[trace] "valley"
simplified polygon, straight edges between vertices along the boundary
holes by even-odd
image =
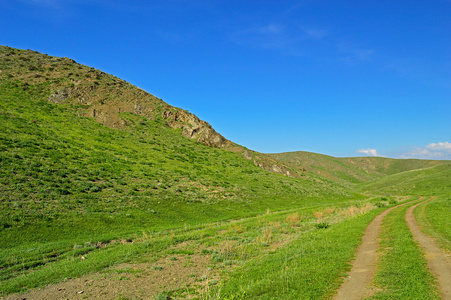
[[[33,51],[0,46],[0,296],[6,299],[229,299],[333,299],[345,279],[368,224],[388,209],[392,210],[380,222],[380,254],[371,284],[374,292],[369,299],[428,299],[447,298],[426,266],[424,254],[407,227],[404,217],[408,208],[420,204],[412,213],[422,230],[434,239],[448,261],[451,248],[450,214],[451,210],[451,161],[437,160],[393,159],[376,157],[338,158],[307,152],[269,154],[259,153],[229,141],[208,124],[187,111],[175,107],[116,77],[66,58],[53,57]]]

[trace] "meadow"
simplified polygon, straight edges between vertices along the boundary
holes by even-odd
[[[389,206],[416,200],[421,196],[436,196],[433,200],[418,207],[414,214],[427,233],[435,237],[444,249],[450,250],[450,161],[398,160],[375,158],[334,158],[303,152],[275,155],[266,161],[280,160],[280,165],[300,174],[292,177],[270,172],[238,151],[211,147],[183,136],[181,127],[173,129],[161,115],[167,104],[119,79],[66,58],[54,58],[37,53],[1,46],[0,54],[0,176],[0,295],[4,296],[96,273],[109,272],[122,263],[152,265],[157,270],[162,267],[155,264],[162,259],[200,256],[208,258],[208,268],[220,274],[215,279],[192,274],[199,284],[155,291],[155,299],[196,297],[200,299],[327,299],[332,297],[345,276],[366,227],[374,217]],[[382,235],[385,249],[402,243],[401,252],[391,251],[384,256],[375,281],[385,289],[374,298],[413,297],[401,291],[406,274],[393,272],[400,255],[408,251],[414,275],[423,278],[421,297],[436,297],[430,273],[422,267],[421,254],[402,222],[404,208],[398,208],[387,217]],[[140,96],[150,100],[153,116],[121,111],[118,116],[125,126],[118,128],[107,127],[86,114],[94,104],[65,101],[57,104],[49,100],[67,87],[90,92],[97,101],[121,101]]]

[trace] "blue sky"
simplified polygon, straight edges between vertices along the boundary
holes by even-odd
[[[228,139],[254,150],[269,153],[303,150],[341,157],[375,155],[397,158],[451,159],[451,0],[380,0],[376,1],[318,0],[295,1],[175,0],[133,1],[99,0],[0,0],[0,44],[23,49],[30,49],[51,55],[68,57],[124,79],[175,106],[183,108],[205,120]]]

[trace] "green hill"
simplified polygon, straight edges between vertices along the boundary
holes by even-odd
[[[378,157],[360,157],[338,158],[320,154],[300,151],[284,153],[271,154],[272,157],[285,163],[292,165],[305,171],[319,175],[324,178],[328,178],[335,181],[343,183],[360,183],[378,179],[390,175],[412,170],[426,168],[443,164],[449,163],[449,161],[428,160],[408,159],[394,159]]]
[[[427,168],[403,172],[385,177],[375,181],[366,183],[360,186],[359,188],[362,192],[374,194],[410,195],[436,195],[449,196],[451,193],[451,164],[449,163]]]
[[[0,47],[1,82],[0,91],[0,119],[2,129],[0,133],[0,235],[4,241],[0,247],[10,247],[26,242],[40,242],[75,238],[108,239],[117,238],[147,228],[154,230],[257,214],[269,209],[277,210],[323,202],[344,201],[349,197],[360,197],[338,184],[312,176],[303,176],[302,180],[269,172],[257,166],[272,161],[249,151],[254,160],[244,157],[239,149],[244,149],[220,136],[207,123],[184,111],[170,106],[159,99],[115,77],[76,63],[66,58],[51,57],[31,51]]]

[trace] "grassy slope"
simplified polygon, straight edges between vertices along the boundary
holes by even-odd
[[[445,162],[445,164],[423,169],[409,171],[396,174],[382,178],[378,180],[361,185],[359,189],[368,193],[379,194],[410,195],[449,195],[451,191],[451,165],[449,162]]]
[[[338,185],[328,182],[311,179],[298,180],[264,171],[234,153],[201,145],[180,136],[175,130],[167,128],[156,122],[132,115],[124,116],[137,125],[125,131],[106,128],[92,120],[71,114],[73,107],[51,104],[42,100],[31,86],[24,92],[21,84],[8,83],[2,85],[1,114],[3,130],[1,134],[1,195],[3,234],[12,233],[9,242],[5,246],[15,245],[14,231],[42,224],[52,227],[64,222],[89,236],[94,232],[103,232],[113,224],[119,224],[117,230],[153,226],[164,227],[180,225],[183,218],[185,222],[197,222],[243,216],[262,212],[268,208],[279,209],[325,201],[334,202],[352,194]],[[34,238],[41,241],[44,237],[53,240],[51,228],[47,234]],[[98,229],[90,222],[80,221],[89,218],[95,218]],[[35,234],[44,229],[40,228]]]
[[[450,162],[444,161],[423,160],[411,159],[393,159],[377,157],[367,157],[337,158],[320,154],[298,151],[300,152],[293,152],[274,154],[270,155],[279,160],[305,169],[306,171],[318,174],[323,177],[344,183],[358,183],[371,181],[390,175],[411,170],[425,168]]]
[[[66,72],[68,76],[78,76],[71,63],[64,67],[66,59],[58,60],[47,58],[51,63],[47,66],[33,60],[34,53],[26,51],[21,61],[1,59],[2,70],[10,69],[9,73],[1,72],[0,91],[0,226],[1,251],[0,258],[0,275],[2,280],[13,280],[15,276],[35,270],[41,270],[43,266],[92,251],[104,251],[95,247],[96,243],[122,239],[133,239],[144,230],[153,232],[227,219],[254,216],[263,212],[347,201],[363,197],[333,182],[315,177],[304,176],[300,180],[265,171],[236,153],[205,146],[181,136],[180,130],[168,128],[160,118],[149,119],[132,113],[120,114],[129,125],[122,130],[105,127],[92,119],[80,116],[80,106],[72,103],[54,104],[46,100],[63,79],[52,80],[53,73]],[[117,80],[103,74],[94,85],[101,87]],[[92,270],[111,264],[111,259],[105,259],[92,266]],[[66,265],[69,271],[52,278],[80,273]],[[40,73],[50,78],[35,77],[36,68],[48,68]],[[124,92],[134,94],[133,87],[123,82]],[[27,67],[31,73],[23,72]],[[89,67],[81,66],[81,71]]]

